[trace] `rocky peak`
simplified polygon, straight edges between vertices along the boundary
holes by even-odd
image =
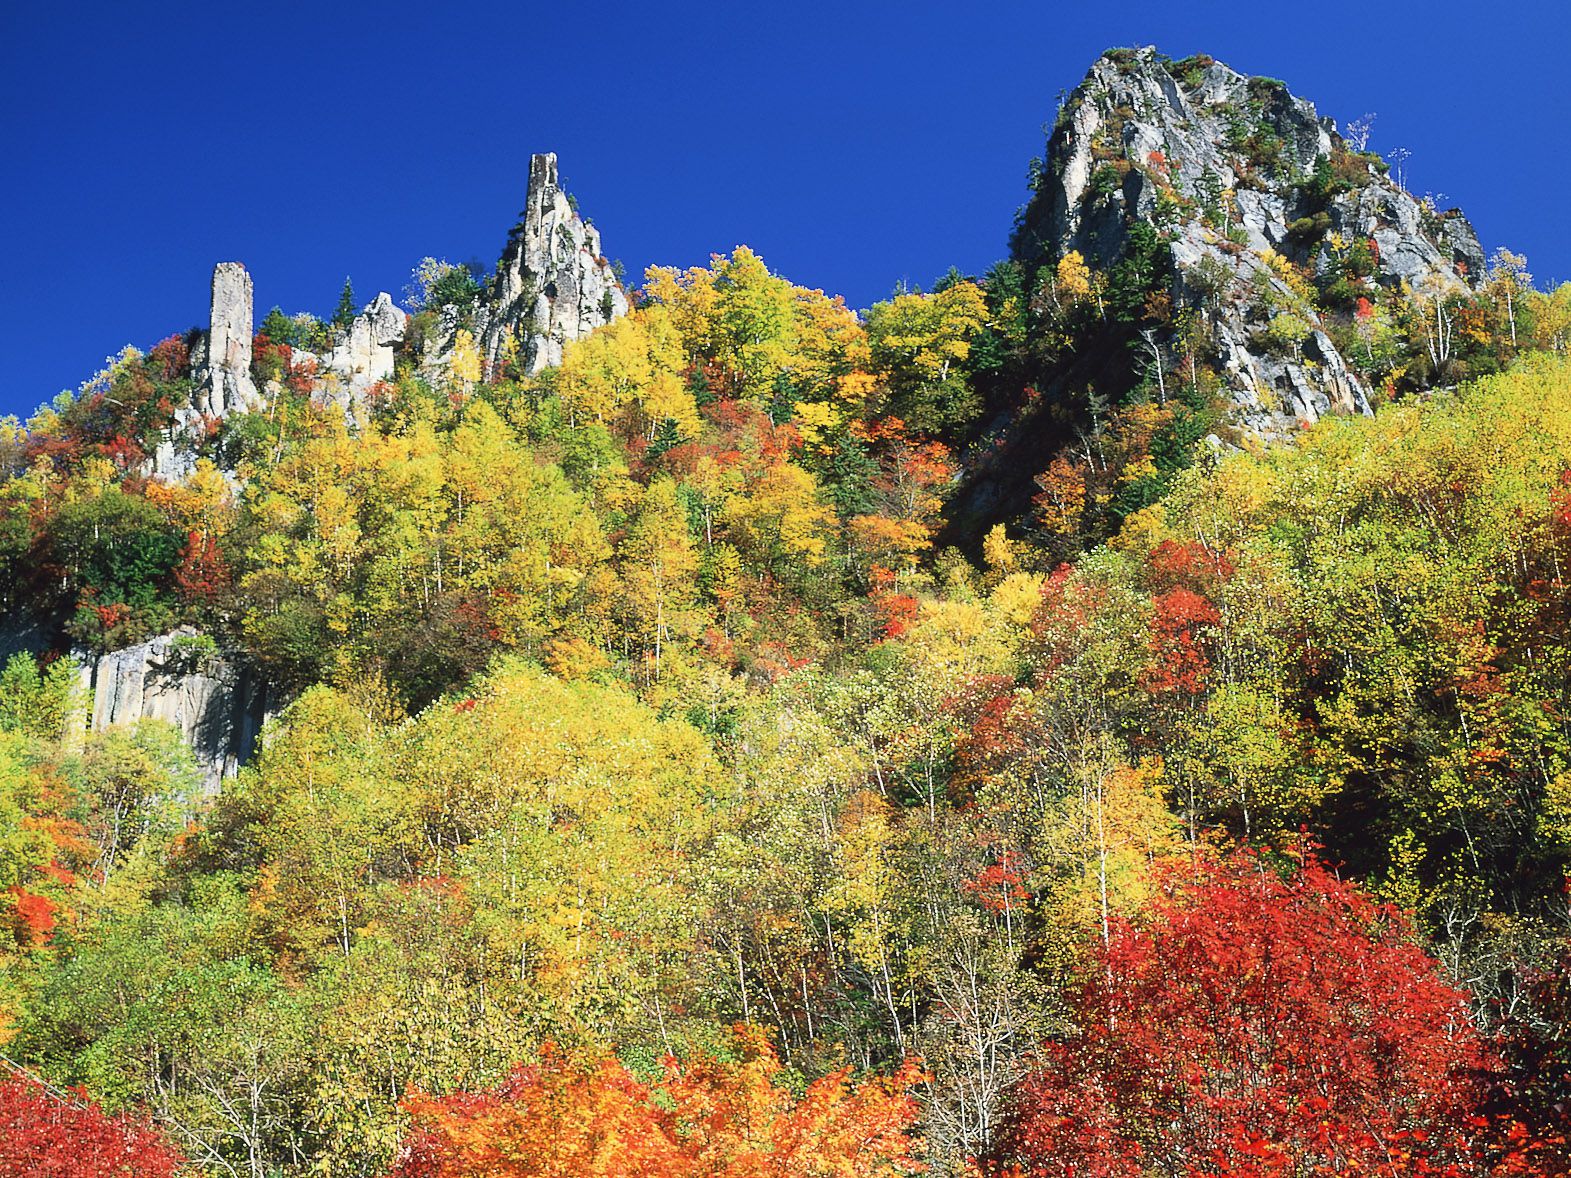
[[[559,185],[556,154],[532,155],[525,208],[504,249],[492,286],[480,309],[480,337],[488,363],[496,363],[509,333],[515,333],[527,373],[560,363],[564,343],[577,339],[627,313],[629,299],[602,251],[599,231],[581,218],[569,197]]]
[[[1364,282],[1418,290],[1466,287],[1482,276],[1485,262],[1476,235],[1458,210],[1442,213],[1396,186],[1377,156],[1356,151],[1311,104],[1274,79],[1249,77],[1205,56],[1174,62],[1146,48],[1111,51],[1098,60],[1061,111],[1035,191],[1015,233],[1015,256],[1035,270],[1077,252],[1094,267],[1108,269],[1126,252],[1132,227],[1142,221],[1159,229],[1173,259],[1174,305],[1203,308],[1211,321],[1215,358],[1237,410],[1238,424],[1263,436],[1278,435],[1328,412],[1368,411],[1368,392],[1326,333],[1325,310],[1306,298],[1290,269],[1323,276],[1333,267],[1355,273],[1340,296],[1350,304]],[[1358,266],[1348,266],[1349,251],[1358,251]]]
[[[224,262],[216,265],[212,276],[209,331],[193,358],[198,410],[218,418],[229,412],[254,408],[261,401],[250,373],[252,354],[253,290],[251,277],[240,262]]]

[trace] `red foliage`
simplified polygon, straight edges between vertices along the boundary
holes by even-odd
[[[1023,756],[1038,734],[1029,712],[1019,708],[1013,680],[1001,675],[981,677],[967,684],[964,690],[947,703],[947,707],[961,723],[955,753],[955,771],[951,779],[951,797],[962,803],[983,783]]]
[[[168,382],[188,374],[190,370],[190,350],[184,338],[179,335],[173,335],[161,341],[150,350],[147,356],[148,366],[153,369],[161,380]]]
[[[131,614],[130,607],[123,603],[113,603],[105,606],[92,606],[98,617],[103,630],[107,632],[128,620]]]
[[[992,1172],[1119,1178],[1155,1173],[1192,1176],[1371,1174],[1394,1176],[1474,1173],[1488,1122],[1471,1114],[1488,1054],[1471,1022],[1465,996],[1441,979],[1436,963],[1414,944],[1409,924],[1398,911],[1374,903],[1312,859],[1286,880],[1251,852],[1169,872],[1162,895],[1134,920],[1114,918],[1109,943],[1096,954],[1089,981],[1072,997],[1075,1034],[1043,1045],[1035,1069],[1015,1090]]]
[[[976,897],[979,903],[990,912],[1000,913],[1029,899],[1029,894],[1023,886],[1017,854],[1006,849],[997,862],[986,867],[974,878],[965,882],[963,887],[966,892]]]
[[[1551,492],[1550,499],[1551,518],[1563,529],[1571,529],[1571,470],[1563,471],[1560,477],[1560,489]]]
[[[7,890],[12,899],[12,923],[16,942],[26,947],[34,947],[47,944],[52,937],[56,924],[56,906],[49,897],[28,891],[19,885],[14,885]]]
[[[1212,594],[1235,573],[1234,565],[1225,553],[1213,551],[1198,542],[1180,543],[1168,540],[1158,545],[1149,555],[1149,581],[1154,592],[1162,592],[1181,587],[1188,588],[1204,595]]]
[[[173,573],[175,583],[184,599],[195,602],[212,602],[225,595],[231,588],[232,576],[226,561],[214,538],[192,529],[188,535],[188,542]]]
[[[126,1115],[110,1117],[88,1101],[62,1099],[40,1084],[25,1078],[0,1078],[0,1174],[45,1178],[173,1178],[187,1162],[152,1126]]]
[[[899,591],[898,575],[894,571],[875,564],[871,570],[872,587],[869,596],[883,638],[897,638],[906,632],[916,620],[919,610],[919,604],[916,598]]]
[[[1155,661],[1145,680],[1146,689],[1155,692],[1173,692],[1190,695],[1199,694],[1204,688],[1212,663],[1200,644],[1201,630],[1217,626],[1221,615],[1210,601],[1188,589],[1176,588],[1153,598],[1155,611],[1151,625],[1151,643]]]

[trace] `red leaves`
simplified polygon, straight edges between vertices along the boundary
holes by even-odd
[[[159,342],[149,352],[147,356],[148,366],[153,369],[161,380],[168,382],[189,374],[190,370],[190,349],[181,335],[172,335]]]
[[[100,606],[96,605],[92,607],[99,619],[102,629],[106,632],[125,622],[130,618],[131,612],[130,607],[123,603],[115,603],[108,605]]]
[[[1188,589],[1177,588],[1153,598],[1155,611],[1151,625],[1151,640],[1155,662],[1146,678],[1147,690],[1195,695],[1204,689],[1212,663],[1199,642],[1203,631],[1216,626],[1220,621],[1220,613],[1211,602]]]
[[[210,603],[227,594],[232,586],[232,576],[226,561],[215,539],[192,529],[188,534],[188,540],[179,562],[173,570],[174,581],[182,596],[189,601]]]
[[[984,908],[993,913],[1001,913],[1029,899],[1029,894],[1023,886],[1017,853],[1006,850],[997,862],[986,867],[974,878],[963,883],[964,890],[975,897]]]
[[[1472,1072],[1487,1060],[1461,994],[1441,980],[1434,962],[1411,943],[1406,921],[1311,861],[1286,880],[1254,855],[1240,853],[1223,862],[1199,864],[1191,881],[1174,872],[1167,893],[1134,921],[1114,920],[1111,939],[1074,1002],[1075,1035],[1043,1046],[1036,1071],[1017,1088],[998,1154],[999,1173],[1013,1163],[1030,1175],[1132,1176],[1150,1172],[1199,1176],[1357,1172],[1393,1175],[1423,1172],[1391,1158],[1439,1156],[1441,1135],[1453,1146],[1473,1095]]]
[[[495,1092],[433,1098],[416,1093],[405,1102],[415,1124],[393,1171],[393,1178],[534,1178],[570,1174],[582,1178],[755,1178],[819,1173],[853,1177],[921,1173],[907,1132],[918,1112],[909,1090],[920,1078],[910,1062],[887,1080],[870,1080],[853,1088],[845,1068],[811,1083],[799,1100],[774,1082],[781,1065],[758,1031],[737,1027],[740,1060],[665,1058],[658,1080],[642,1082],[614,1058],[596,1061],[566,1056],[547,1043],[537,1065],[517,1069]]]
[[[19,885],[15,885],[7,890],[12,899],[12,920],[16,941],[25,947],[35,947],[47,944],[52,937],[56,924],[56,904],[46,896],[28,891]]]
[[[883,638],[898,638],[907,631],[916,620],[919,612],[919,603],[915,597],[899,592],[898,574],[884,567],[875,564],[871,571],[872,588],[869,597]]]
[[[27,1078],[0,1078],[0,1174],[45,1178],[174,1178],[186,1161],[152,1126],[125,1115],[109,1117],[92,1103],[67,1101]]]
[[[1165,539],[1153,549],[1148,559],[1150,585],[1154,591],[1163,591],[1178,587],[1186,587],[1201,593],[1214,593],[1219,586],[1234,575],[1234,565],[1225,553],[1215,552],[1196,542],[1180,543]]]

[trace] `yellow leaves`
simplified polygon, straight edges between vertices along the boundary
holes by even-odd
[[[820,904],[824,911],[848,917],[852,921],[849,942],[852,955],[866,967],[876,968],[886,961],[885,940],[892,918],[889,908],[895,880],[891,860],[897,839],[891,804],[874,792],[860,791],[850,798],[841,812],[835,838],[836,871],[826,885]]]
[[[864,565],[878,564],[893,570],[914,565],[918,557],[927,549],[931,536],[930,528],[919,521],[893,518],[880,515],[865,514],[853,517],[849,524],[851,544],[864,555]]]
[[[473,334],[461,327],[456,333],[448,361],[451,378],[460,392],[467,392],[481,378],[481,358]]]
[[[875,358],[885,365],[903,365],[928,382],[946,380],[953,365],[969,356],[971,339],[985,324],[987,310],[985,296],[974,282],[959,282],[936,294],[900,294],[888,303],[879,303],[869,312],[868,325]]]
[[[1149,553],[1165,540],[1175,539],[1167,525],[1167,513],[1164,505],[1160,502],[1139,510],[1128,517],[1119,532],[1110,543],[1116,548],[1135,553]]]
[[[1071,250],[1058,262],[1055,273],[1056,289],[1059,299],[1071,305],[1091,296],[1091,272],[1079,250]]]
[[[818,486],[811,473],[789,462],[777,461],[766,465],[747,486],[745,493],[734,496],[727,503],[724,511],[726,522],[733,528],[740,543],[765,555],[775,550],[788,557],[799,558],[811,565],[822,564],[827,552],[826,538],[834,529],[836,519],[832,510],[818,502]]]
[[[234,497],[224,476],[210,459],[201,458],[182,484],[172,485],[154,480],[147,483],[144,496],[179,527],[185,530],[198,530],[209,536],[226,529],[235,509]]]
[[[1571,773],[1562,772],[1553,778],[1545,788],[1543,810],[1538,819],[1539,834],[1548,842],[1563,848],[1571,845]]]
[[[1259,255],[1271,274],[1283,282],[1297,299],[1311,308],[1315,305],[1317,292],[1302,270],[1282,255],[1271,249],[1266,249]]]
[[[574,415],[606,422],[634,406],[644,415],[638,429],[652,436],[661,421],[672,420],[681,436],[694,436],[699,426],[697,406],[682,376],[686,360],[675,314],[666,305],[656,304],[638,309],[580,341],[568,344],[556,386],[563,402]]]
[[[989,599],[992,609],[1014,626],[1023,629],[1028,627],[1041,603],[1043,577],[1021,572],[1013,572],[1005,576],[994,589]]]
[[[1091,755],[1082,768],[1080,784],[1045,821],[1045,843],[1080,865],[1077,875],[1068,878],[1055,889],[1054,903],[1068,921],[1085,927],[1101,926],[1109,912],[1133,909],[1150,894],[1150,865],[1181,850],[1176,823],[1166,804],[1162,761],[1148,758],[1132,766],[1103,751]]]
[[[984,537],[983,548],[983,559],[990,572],[1000,575],[1004,575],[1015,571],[1020,565],[1022,545],[1008,537],[1005,525],[1000,523],[994,525]]]
[[[832,447],[829,440],[830,433],[839,420],[839,416],[833,406],[826,402],[797,402],[793,421],[806,446],[818,452],[828,452]]]

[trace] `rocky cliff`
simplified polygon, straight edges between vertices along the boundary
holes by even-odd
[[[212,278],[209,333],[199,344],[193,358],[193,371],[198,410],[214,417],[255,408],[260,404],[260,397],[251,376],[253,333],[253,283],[244,266],[236,261],[216,265]]]
[[[91,732],[144,719],[164,720],[178,729],[194,753],[208,792],[217,792],[224,778],[233,776],[256,748],[262,727],[275,705],[264,682],[235,658],[203,652],[202,645],[188,641],[195,632],[185,631],[165,635],[101,656],[78,655],[84,699],[88,700],[87,726]]]
[[[1269,439],[1328,413],[1368,412],[1369,391],[1333,343],[1318,309],[1283,261],[1321,273],[1337,265],[1355,274],[1353,281],[1436,289],[1467,286],[1484,275],[1484,254],[1471,227],[1458,211],[1441,213],[1393,183],[1378,157],[1357,151],[1315,107],[1273,79],[1250,78],[1204,56],[1175,63],[1148,49],[1112,51],[1100,58],[1061,111],[1034,194],[1016,231],[1015,255],[1028,266],[1054,265],[1074,251],[1093,267],[1111,268],[1125,253],[1135,224],[1156,226],[1172,259],[1173,306],[1199,308],[1209,320],[1214,362],[1224,378],[1238,426]]]

